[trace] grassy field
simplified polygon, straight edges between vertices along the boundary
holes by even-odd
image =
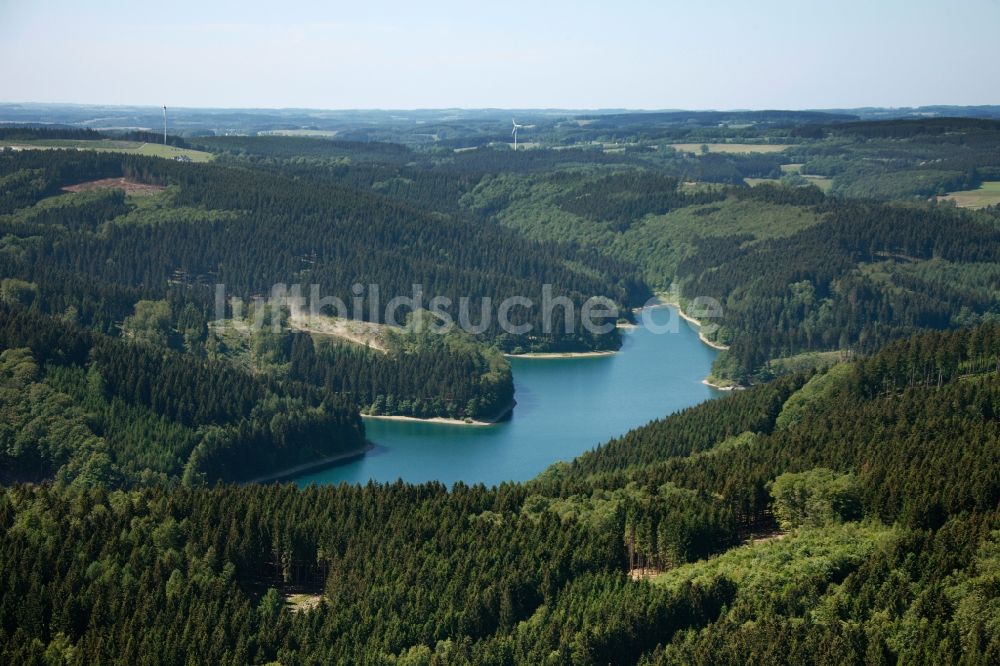
[[[815,185],[826,194],[832,189],[833,183],[833,179],[826,177],[801,174],[802,177],[811,184]],[[780,183],[780,179],[768,178],[745,178],[744,180],[748,185],[753,186],[763,183]]]
[[[824,192],[829,192],[833,185],[833,179],[828,177],[819,176],[804,174],[802,174],[802,177],[809,181],[811,184],[815,185]]]
[[[484,179],[475,189],[463,198],[463,204],[471,208],[497,206],[496,220],[536,240],[572,242],[596,248],[605,253],[637,264],[653,289],[668,288],[675,277],[678,264],[695,250],[696,238],[750,234],[754,241],[791,235],[818,222],[818,216],[807,209],[732,198],[710,204],[691,206],[635,220],[624,232],[614,231],[609,225],[576,215],[561,208],[558,201],[561,191],[557,185],[548,180],[508,174]],[[709,190],[719,186],[698,183],[683,185],[684,191]]]
[[[323,130],[301,129],[279,129],[275,130],[267,130],[258,132],[258,135],[265,136],[275,136],[308,137],[313,138],[333,138],[338,134],[338,130]]]
[[[736,584],[739,596],[760,600],[779,596],[784,587],[806,580],[823,581],[823,588],[857,567],[878,548],[886,548],[906,534],[901,530],[876,524],[862,523],[849,523],[822,528],[803,529],[783,537],[771,538],[750,546],[738,547],[713,558],[680,566],[653,578],[652,583],[676,590],[686,582],[705,584],[720,576],[726,576]]]
[[[119,152],[172,159],[183,156],[194,162],[207,162],[213,159],[213,154],[196,150],[179,148],[157,144],[128,141],[107,140],[24,140],[5,142],[2,146],[17,149],[61,149],[94,150],[104,152]]]
[[[778,183],[781,181],[779,179],[771,178],[745,178],[744,182],[751,187],[754,186],[765,183]]]
[[[982,183],[977,189],[952,192],[943,197],[939,197],[939,200],[950,200],[955,202],[958,207],[976,209],[988,206],[1000,204],[1000,181],[989,181]]]
[[[668,144],[678,151],[687,152],[700,153],[702,144],[708,147],[709,152],[726,153],[774,153],[783,151],[792,146],[785,144],[752,144],[730,143],[710,143],[706,144],[688,143],[681,143],[677,144]]]
[[[771,360],[771,364],[776,374],[785,374],[795,372],[805,372],[809,370],[830,366],[846,359],[848,355],[845,351],[818,351],[816,352],[807,352],[791,356],[783,357]]]
[[[898,275],[936,285],[939,289],[974,290],[982,297],[1000,302],[1000,264],[994,263],[972,262],[954,263],[938,258],[925,261],[911,262],[888,261],[859,265],[860,273],[886,289],[902,290],[894,283],[893,276]]]
[[[163,223],[184,221],[192,224],[217,222],[236,219],[239,214],[235,211],[214,209],[210,210],[189,206],[179,206],[174,203],[173,196],[176,192],[175,186],[153,194],[145,194],[127,193],[126,200],[135,207],[129,213],[109,221],[114,225],[134,225],[147,226]]]
[[[791,235],[820,221],[815,213],[802,208],[770,204],[758,201],[731,198],[721,202],[687,207],[673,211],[661,216],[650,216],[634,224],[624,233],[610,238],[605,250],[621,258],[635,262],[641,269],[649,284],[656,288],[667,288],[675,277],[678,263],[695,251],[697,237],[722,237],[748,234],[754,238],[751,242]]]

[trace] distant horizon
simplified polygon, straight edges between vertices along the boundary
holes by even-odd
[[[46,106],[160,109],[165,105],[167,109],[184,110],[267,111],[393,112],[446,111],[504,111],[546,112],[623,113],[705,112],[734,113],[778,111],[803,112],[846,112],[862,110],[912,110],[943,107],[972,109],[977,108],[1000,108],[1000,102],[975,104],[949,103],[945,102],[915,105],[885,105],[869,104],[854,106],[810,107],[790,107],[772,106],[750,107],[614,107],[528,106],[436,106],[414,107],[365,107],[359,106],[343,107],[293,106],[225,106],[177,104],[77,102],[55,101],[0,101],[0,106]]]
[[[89,2],[8,0],[0,4],[0,19],[6,37],[0,43],[0,102],[74,99],[78,104],[159,106],[172,99],[177,108],[267,109],[272,100],[282,100],[280,108],[336,110],[367,109],[495,108],[546,109],[805,109],[921,107],[943,97],[965,107],[1000,103],[1000,73],[988,64],[1000,60],[1000,42],[993,33],[1000,22],[1000,0],[970,0],[946,4],[936,0],[859,0],[804,6],[791,0],[763,0],[759,2],[659,3],[648,0],[527,2],[519,0],[483,5],[444,0],[415,5],[394,0],[374,0],[366,4],[292,0],[277,8],[260,0],[205,2],[178,0],[165,7],[115,0]]]

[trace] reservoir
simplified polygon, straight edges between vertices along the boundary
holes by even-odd
[[[702,383],[717,353],[699,341],[697,330],[684,321],[677,321],[676,309],[658,306],[642,312],[650,325],[622,330],[623,346],[616,355],[559,359],[511,358],[517,404],[510,419],[491,426],[460,425],[365,419],[367,436],[375,447],[358,460],[319,471],[308,472],[293,480],[300,485],[316,484],[406,481],[416,483],[434,480],[450,485],[459,480],[467,484],[530,480],[555,461],[567,461],[635,427],[722,394]],[[672,328],[674,332],[653,332],[655,328]]]

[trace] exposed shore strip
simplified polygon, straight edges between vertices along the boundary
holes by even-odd
[[[648,306],[646,307],[671,307],[676,309],[680,317],[697,328],[699,340],[704,344],[718,351],[725,351],[729,349],[728,346],[709,340],[701,331],[702,325],[700,321],[684,312],[679,303],[663,299],[661,294],[656,297],[661,301],[658,305]],[[720,391],[728,391],[741,390],[747,387],[736,384],[726,385],[716,384],[709,378],[702,379],[702,384]]]
[[[366,440],[364,447],[286,468],[242,482],[246,484],[275,482],[295,477],[307,472],[318,471],[363,457],[366,453],[374,448],[374,444]],[[427,419],[407,416],[385,415],[361,415],[363,419],[376,419],[469,426],[492,426],[504,420],[512,411],[517,402],[513,400],[494,417],[482,420],[464,420],[436,417]]]
[[[472,419],[466,420],[442,417],[434,417],[426,418],[397,415],[374,415],[362,414],[362,419],[368,419],[394,421],[405,421],[423,423],[430,423],[446,425],[475,426],[488,426],[495,425],[496,421],[484,421]]]
[[[611,356],[618,353],[615,349],[605,351],[573,352],[533,352],[518,354],[505,354],[505,358],[528,359],[565,359],[582,358]]]
[[[646,308],[667,307],[675,308],[681,318],[695,326],[698,330],[699,339],[708,346],[719,351],[725,351],[729,349],[729,346],[711,340],[706,337],[701,330],[703,326],[702,322],[684,312],[679,302],[666,298],[666,294],[657,294],[656,299],[660,302],[652,305],[645,306]],[[633,312],[641,312],[642,308],[634,308]]]
[[[377,415],[361,414],[362,418],[367,419],[373,419],[399,421],[405,421],[423,423],[432,423],[446,425],[477,426],[490,426],[498,424],[511,414],[517,402],[513,399],[509,404],[502,408],[498,414],[492,417],[481,419],[459,419],[440,417],[422,418],[418,417],[395,415]]]
[[[714,383],[707,378],[702,380],[702,384],[703,384],[712,388],[719,391],[731,391],[742,390],[746,388],[745,386],[733,384],[724,386]]]
[[[718,351],[725,351],[729,349],[729,346],[714,342],[708,339],[701,331],[702,326],[701,322],[683,311],[679,304],[675,303],[670,303],[666,305],[676,308],[679,315],[686,321],[697,327],[699,340],[706,345]],[[709,377],[702,380],[703,384],[719,391],[731,391],[744,389],[746,387],[736,384],[722,385],[714,383]]]
[[[700,340],[708,346],[719,351],[725,351],[729,349],[729,346],[712,341],[705,336],[701,330],[703,325],[700,321],[685,313],[679,304],[675,303],[668,303],[677,309],[679,315],[686,321],[692,324],[698,328],[698,335]]]
[[[344,462],[361,457],[375,446],[368,441],[362,448],[291,467],[244,482],[247,483],[264,483],[282,480],[310,471],[317,471]],[[466,420],[441,417],[424,418],[396,415],[376,415],[362,414],[362,419],[372,419],[480,427],[495,425],[503,420],[512,412],[516,402],[512,400],[496,417],[481,420],[471,419]],[[575,352],[541,352],[518,354],[504,354],[508,358],[543,359],[565,359],[612,356],[619,352],[611,350],[607,351]],[[701,322],[683,312],[679,304],[662,300],[659,304],[651,305],[645,307],[673,307],[684,320],[697,327],[699,339],[708,346],[718,350],[726,350],[728,347],[707,339],[701,332]],[[721,391],[739,390],[745,387],[736,385],[722,386],[713,383],[707,378],[702,380],[703,384]],[[618,324],[622,328],[637,328],[635,324]],[[641,311],[642,307],[634,310]]]
[[[366,440],[365,445],[360,448],[326,457],[287,468],[242,482],[246,484],[259,483],[266,483],[284,480],[294,477],[306,472],[317,471],[345,462],[362,457],[368,451],[374,448],[374,444]]]

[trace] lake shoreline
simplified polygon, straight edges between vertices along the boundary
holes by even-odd
[[[374,415],[362,414],[362,419],[373,419],[389,421],[395,421],[425,423],[447,425],[472,426],[481,427],[495,425],[496,422],[476,420],[475,419],[465,420],[442,417],[435,417],[425,418],[397,415]]]
[[[701,342],[718,351],[727,351],[730,346],[715,342],[706,337],[701,330],[703,326],[701,321],[685,313],[678,303],[668,303],[666,304],[676,308],[680,317],[689,323],[698,328],[698,336]]]
[[[747,387],[738,384],[722,385],[714,383],[708,378],[702,379],[702,384],[703,384],[719,391],[732,391],[743,390]]]
[[[496,425],[509,417],[516,405],[516,400],[513,400],[495,416],[483,419],[458,419],[443,417],[424,418],[398,415],[381,415],[361,414],[363,419],[374,419],[392,421],[397,421],[451,425],[483,427]]]
[[[727,351],[730,346],[715,342],[707,338],[701,330],[703,324],[697,319],[684,312],[680,303],[664,298],[666,296],[660,293],[656,298],[660,303],[646,307],[670,307],[675,309],[680,317],[695,327],[700,342],[717,351]],[[742,390],[748,387],[738,384],[730,384],[724,385],[714,382],[711,374],[702,380],[702,384],[719,391],[731,391]]]
[[[245,484],[264,484],[288,480],[309,472],[315,472],[363,457],[366,453],[374,448],[374,444],[366,440],[365,445],[360,448],[282,469],[278,471],[241,482]]]
[[[449,485],[460,483],[493,485],[531,479],[557,461],[569,461],[600,444],[651,421],[701,402],[732,395],[701,384],[718,352],[698,341],[695,328],[683,323],[673,310],[664,305],[645,311],[636,328],[622,332],[623,346],[618,354],[596,359],[510,360],[516,390],[514,416],[492,428],[467,424],[459,420],[420,426],[415,418],[364,418],[368,439],[376,443],[376,449],[362,458],[315,474],[304,473],[295,480],[303,487],[313,483],[366,483],[372,479],[390,484],[398,479],[413,483],[436,481]],[[480,410],[479,421],[501,410]]]
[[[700,330],[702,326],[701,322],[693,317],[685,313],[679,304],[670,303],[669,305],[676,308],[680,316],[686,321],[697,327],[699,340],[706,345],[718,351],[725,351],[729,349],[729,346],[714,342],[708,339]],[[703,384],[719,391],[733,391],[742,390],[748,387],[738,384],[730,384],[724,385],[718,384],[712,381],[712,375],[702,380]]]
[[[655,304],[645,306],[642,308],[634,308],[632,311],[637,313],[647,308],[658,308],[667,307],[676,309],[680,317],[697,328],[698,337],[701,342],[717,351],[728,351],[730,346],[710,340],[702,333],[701,329],[704,325],[697,319],[684,312],[681,306],[678,302],[667,300],[662,300],[660,295],[655,297],[659,302]]]
[[[609,350],[605,351],[573,352],[532,352],[520,354],[503,354],[507,359],[562,359],[591,358],[613,356],[619,352],[615,350]]]

